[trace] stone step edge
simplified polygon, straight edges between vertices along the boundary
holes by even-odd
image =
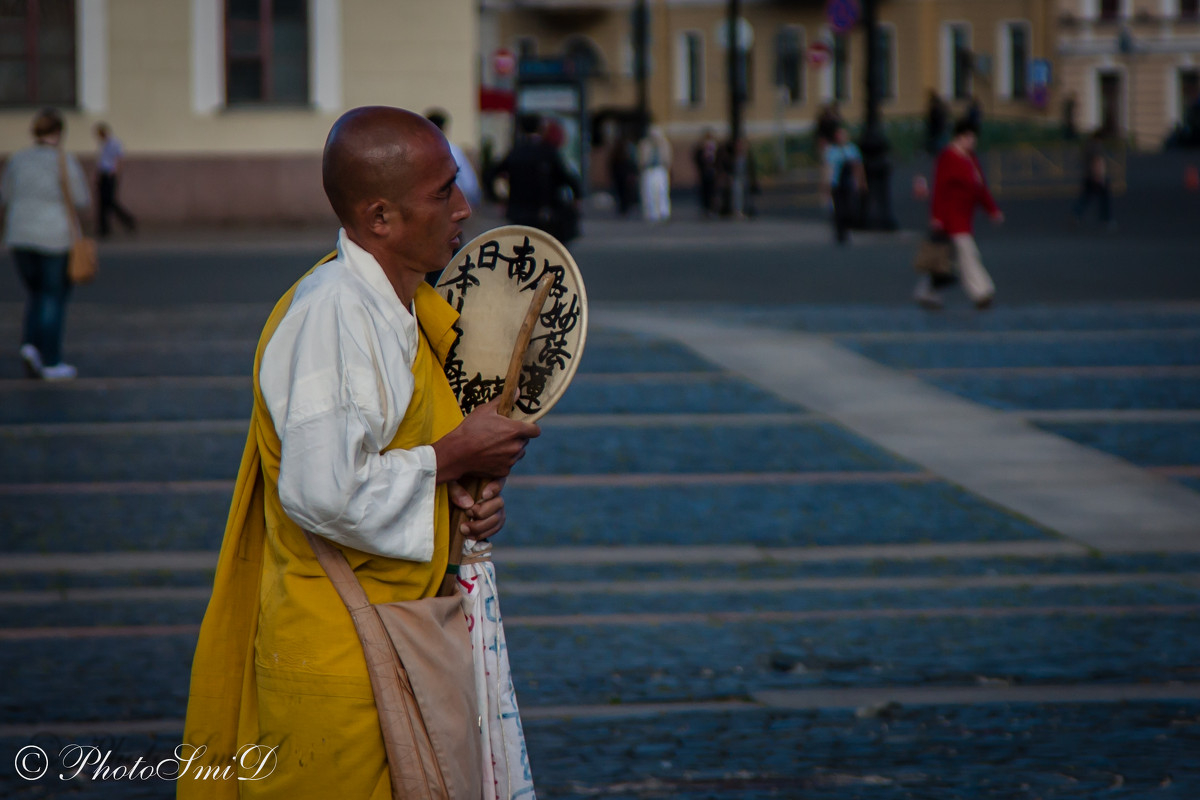
[[[772,563],[820,563],[840,561],[900,560],[905,561],[1022,557],[1092,557],[1094,551],[1082,545],[1064,540],[1019,540],[992,542],[928,544],[894,544],[779,548],[738,545],[507,547],[498,542],[492,557],[505,565],[574,565],[669,564],[676,565],[718,563],[733,565]],[[158,552],[125,551],[96,553],[0,554],[0,575],[27,574],[75,574],[150,571],[211,571],[217,564],[218,551],[192,551]]]
[[[1004,703],[1049,705],[1128,702],[1200,701],[1200,683],[1167,683],[1163,684],[1115,684],[996,686],[899,686],[837,689],[767,690],[752,693],[748,699],[593,705],[564,705],[526,706],[520,711],[523,721],[605,719],[651,717],[673,714],[732,713],[771,710],[797,711],[854,709],[859,717],[882,716],[906,706],[973,705]],[[0,739],[29,739],[39,736],[80,736],[182,734],[185,720],[177,718],[101,721],[54,721],[0,725]]]

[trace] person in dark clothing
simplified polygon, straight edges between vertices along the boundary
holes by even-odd
[[[616,201],[618,214],[624,218],[637,201],[637,189],[638,171],[635,154],[635,144],[628,136],[623,134],[615,141],[610,157],[610,175],[612,183],[612,192]]]
[[[1100,222],[1107,227],[1112,227],[1111,210],[1111,190],[1107,167],[1107,162],[1102,133],[1096,130],[1088,139],[1083,149],[1083,175],[1081,192],[1073,207],[1073,214],[1077,222],[1082,221],[1083,216],[1093,197],[1098,200]]]
[[[948,120],[948,110],[946,104],[935,90],[929,90],[926,123],[926,149],[929,154],[936,157],[946,142],[946,128]]]
[[[754,217],[758,214],[753,198],[760,193],[755,161],[744,136],[735,143],[727,141],[719,148],[717,169],[720,194],[720,215],[738,218]]]
[[[520,137],[508,154],[493,167],[486,179],[489,186],[499,177],[505,177],[510,185],[505,218],[511,223],[532,226],[551,234],[565,243],[577,233],[578,204],[581,193],[580,180],[565,165],[558,150],[543,137],[540,118],[535,115],[523,115],[519,120]]]
[[[130,233],[136,230],[136,219],[117,199],[118,179],[124,158],[122,143],[114,136],[106,123],[101,122],[94,125],[94,133],[99,143],[100,148],[97,164],[98,203],[97,210],[97,235],[103,239],[111,233],[110,218],[113,214]]]
[[[720,156],[720,147],[714,133],[711,129],[706,129],[702,138],[693,151],[693,160],[698,172],[700,195],[700,204],[703,215],[707,217],[712,216],[717,210],[717,187]]]

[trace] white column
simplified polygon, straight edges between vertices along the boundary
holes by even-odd
[[[76,32],[78,105],[82,111],[92,114],[102,114],[107,111],[108,97],[108,0],[81,0],[78,6]]]
[[[336,113],[342,109],[342,52],[341,29],[341,0],[310,0],[309,14],[310,24],[311,59],[310,67],[312,78],[310,85],[311,101],[313,106],[320,111]]]
[[[191,0],[191,73],[192,111],[200,115],[208,115],[219,111],[224,104],[223,41],[223,2],[219,0]]]

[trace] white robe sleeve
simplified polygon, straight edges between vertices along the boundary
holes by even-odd
[[[378,327],[358,298],[337,295],[290,310],[265,350],[260,371],[260,385],[282,446],[278,488],[283,509],[300,527],[349,547],[385,557],[427,562],[433,557],[436,460],[432,446],[381,453],[394,436],[413,396],[412,355],[398,332]]]

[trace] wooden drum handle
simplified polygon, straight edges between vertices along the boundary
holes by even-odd
[[[520,372],[539,316],[554,284],[548,275],[541,280],[528,309],[519,331],[509,364],[497,410],[501,416],[510,417],[517,397]],[[438,594],[443,597],[454,593],[465,538],[459,529],[466,519],[466,511],[451,504],[450,524],[449,565]],[[473,477],[463,482],[463,486],[477,502],[487,479]]]

